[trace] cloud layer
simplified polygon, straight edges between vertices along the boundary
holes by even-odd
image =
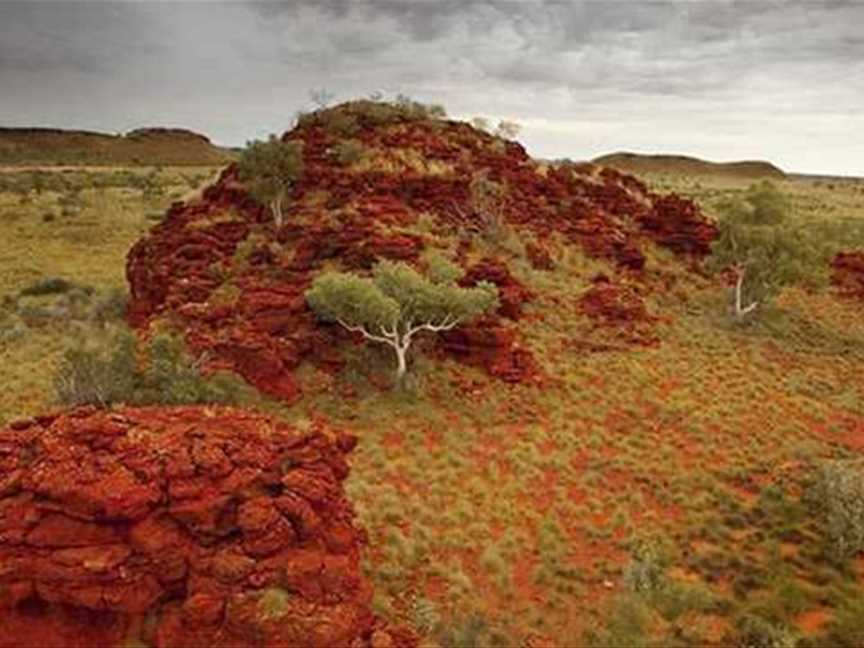
[[[203,131],[219,142],[233,144],[286,128],[297,110],[310,108],[309,90],[325,87],[339,100],[380,91],[443,103],[454,115],[511,118],[524,124],[522,139],[534,156],[582,159],[618,149],[686,153],[714,159],[767,158],[792,171],[863,175],[864,89],[864,4],[839,2],[720,1],[660,2],[457,2],[431,0],[261,3],[73,2],[5,2],[0,5],[0,124],[71,127],[115,131],[146,125],[179,125]]]

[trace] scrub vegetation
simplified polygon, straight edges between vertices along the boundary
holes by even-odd
[[[864,181],[787,176],[765,184],[735,177],[654,173],[641,177],[652,190],[690,197],[720,226],[713,257],[690,266],[644,236],[645,280],[622,279],[621,295],[641,294],[648,318],[625,330],[590,318],[579,299],[617,271],[609,259],[597,258],[554,231],[541,240],[501,217],[501,199],[513,200],[513,187],[478,173],[465,197],[478,228],[467,230],[427,218],[392,226],[400,241],[417,236],[448,258],[476,264],[489,257],[501,259],[533,298],[520,305],[521,348],[536,360],[538,382],[510,383],[442,352],[435,335],[419,336],[411,343],[411,368],[401,386],[393,385],[394,351],[360,338],[385,338],[407,351],[405,336],[419,326],[433,330],[467,322],[510,303],[502,287],[466,282],[434,260],[423,273],[401,263],[358,264],[353,275],[333,265],[301,293],[316,317],[342,323],[339,362],[302,361],[295,373],[304,396],[289,407],[213,370],[212,360],[183,346],[182,328],[166,316],[147,338],[125,331],[127,250],[163,217],[172,200],[191,199],[220,169],[163,167],[88,171],[26,170],[0,173],[0,372],[0,421],[35,415],[60,403],[228,402],[267,410],[299,426],[323,418],[358,435],[346,488],[369,538],[363,566],[375,586],[375,611],[417,629],[431,645],[746,646],[786,647],[859,646],[864,642],[864,467],[864,301],[840,296],[830,282],[830,256],[863,245]],[[343,144],[333,147],[332,164],[349,173],[448,175],[447,162],[426,165],[361,139],[362,124],[350,110],[300,115],[299,122]],[[285,210],[282,240],[258,227],[226,266],[213,267],[214,305],[236,303],[245,288],[231,279],[230,268],[263,266],[273,277],[290,244],[292,218],[336,199],[322,191]],[[371,117],[399,135],[404,114],[426,119],[431,133],[447,124],[442,110],[403,100],[369,106]],[[279,617],[286,593],[264,590],[260,603],[267,617]],[[207,215],[206,227],[231,228],[237,221],[228,213]],[[507,127],[487,136],[489,151],[506,146]],[[625,319],[633,313],[625,299],[616,305]],[[536,174],[554,172],[549,163],[537,163]]]

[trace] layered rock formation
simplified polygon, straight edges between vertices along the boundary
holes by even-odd
[[[497,215],[524,244],[531,265],[548,270],[555,265],[547,249],[552,240],[582,247],[589,255],[608,261],[613,271],[639,273],[645,265],[644,245],[657,243],[691,258],[706,255],[716,231],[690,200],[654,194],[633,177],[591,165],[547,165],[532,161],[518,143],[504,141],[461,122],[439,120],[390,110],[369,102],[355,102],[310,115],[283,138],[303,143],[304,171],[293,187],[284,227],[276,229],[267,211],[250,198],[231,166],[197,203],[173,205],[163,222],[129,252],[127,272],[132,291],[131,322],[142,330],[159,318],[169,317],[181,325],[194,352],[208,355],[210,368],[231,369],[268,394],[289,402],[301,397],[293,372],[305,358],[331,369],[340,366],[340,342],[352,338],[335,326],[318,325],[304,302],[304,292],[324,266],[364,273],[380,258],[420,263],[423,250],[439,247],[446,237],[460,242],[452,255],[467,271],[466,284],[484,279],[499,284],[503,308],[494,316],[445,337],[443,349],[464,362],[484,367],[490,374],[518,382],[536,380],[535,364],[520,339],[519,317],[531,293],[516,281],[503,259],[485,258],[478,264],[477,234],[487,217],[471,199],[471,182],[478,174],[506,189]],[[348,138],[362,153],[358,162],[343,162],[338,151]]]
[[[353,523],[353,511],[341,488],[348,471],[345,459],[356,439],[317,425],[303,432],[259,415],[223,408],[190,407],[170,409],[149,408],[106,411],[83,409],[22,422],[0,432],[0,647],[80,647],[147,645],[160,647],[223,646],[347,646],[410,645],[411,638],[379,629],[370,609],[372,588],[360,573],[359,560],[364,537]]]

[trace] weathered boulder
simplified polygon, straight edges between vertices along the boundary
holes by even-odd
[[[0,432],[0,646],[97,646],[144,645],[185,648],[193,646],[369,646],[374,632],[384,634],[371,611],[371,585],[360,573],[360,551],[364,541],[341,485],[348,473],[345,456],[357,440],[316,423],[304,432],[257,414],[226,408],[186,407],[182,408],[126,408],[108,412],[85,408],[17,423]]]

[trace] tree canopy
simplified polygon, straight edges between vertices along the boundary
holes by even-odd
[[[393,348],[397,356],[399,378],[404,374],[406,367],[406,353],[415,335],[422,331],[436,332],[451,329],[496,308],[498,304],[498,290],[492,283],[482,282],[473,287],[459,287],[455,282],[459,275],[456,266],[439,257],[430,259],[426,277],[404,262],[381,261],[374,269],[371,277],[363,277],[349,273],[331,272],[320,274],[306,294],[308,304],[321,319],[338,323],[349,330],[362,333],[367,339],[387,344]]]
[[[261,202],[269,205],[278,228],[283,225],[283,203],[290,185],[303,171],[302,143],[294,141],[284,142],[272,134],[267,141],[254,140],[248,143],[238,162],[238,171],[240,180],[247,184],[252,195]]]
[[[736,317],[744,316],[777,295],[784,286],[795,284],[814,284],[823,279],[830,247],[826,240],[805,224],[796,222],[791,217],[788,201],[779,190],[770,183],[764,182],[750,188],[741,199],[731,201],[722,205],[718,236],[712,245],[712,265],[717,270],[731,270],[736,278],[733,307]]]

